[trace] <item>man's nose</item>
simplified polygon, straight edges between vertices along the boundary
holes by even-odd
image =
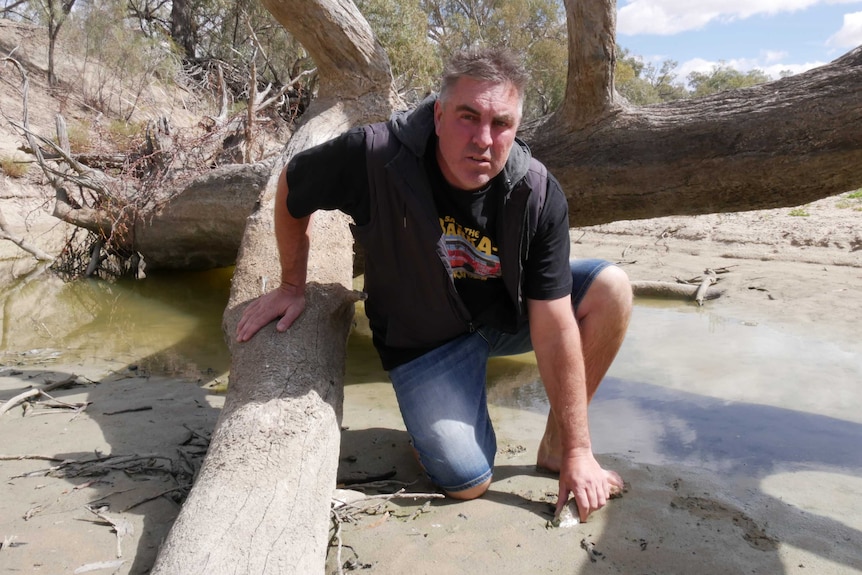
[[[480,122],[476,127],[473,138],[475,144],[479,147],[483,149],[490,147],[492,145],[493,141],[490,123]]]

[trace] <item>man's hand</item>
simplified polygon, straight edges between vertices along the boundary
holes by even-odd
[[[277,331],[284,332],[289,328],[305,308],[304,285],[301,289],[291,285],[284,285],[263,295],[250,303],[244,310],[237,327],[236,338],[238,342],[246,342],[263,327],[277,318],[281,317],[276,326]]]
[[[556,511],[558,513],[568,501],[569,493],[572,493],[577,504],[580,522],[585,522],[592,512],[603,507],[611,496],[621,493],[624,485],[622,478],[615,471],[602,469],[590,450],[583,450],[564,456],[561,462],[559,485],[559,493]]]

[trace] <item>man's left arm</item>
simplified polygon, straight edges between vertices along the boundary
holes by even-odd
[[[560,478],[557,510],[561,509],[572,492],[578,507],[581,521],[585,521],[591,512],[605,505],[613,489],[620,487],[617,474],[603,469],[596,460],[592,451],[588,419],[588,398],[584,360],[579,328],[572,309],[571,297],[567,296],[558,299],[548,300],[527,299],[531,337],[540,374],[546,390],[559,435]]]

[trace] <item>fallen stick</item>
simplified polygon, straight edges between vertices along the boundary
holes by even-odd
[[[29,398],[40,395],[42,392],[38,389],[33,389],[23,392],[6,401],[0,409],[0,416],[1,416],[18,405],[24,402]]]
[[[702,281],[695,294],[695,300],[699,306],[703,305],[704,298],[706,297],[708,289],[717,282],[716,273],[711,270],[706,270],[706,273]]]
[[[132,524],[120,517],[116,518],[110,516],[99,509],[95,509],[85,504],[85,508],[110,526],[116,535],[116,558],[122,558],[122,539],[126,536],[131,536],[135,533]]]
[[[30,389],[15,396],[4,403],[0,409],[0,415],[4,414],[8,411],[32,397],[40,395],[44,395],[52,400],[62,403],[49,395],[45,392],[54,390],[70,384],[77,380],[78,375],[73,375],[56,382],[51,382],[40,388]]]
[[[652,297],[674,299],[693,300],[697,294],[699,286],[671,282],[649,281],[632,281],[631,283],[634,295],[638,297]],[[714,290],[706,295],[703,299],[717,299],[723,292]]]
[[[0,461],[7,461],[30,460],[38,460],[62,462],[67,461],[67,459],[49,456],[34,454],[10,455],[0,454]]]
[[[168,494],[179,491],[188,490],[191,488],[191,484],[185,484],[171,489],[165,490],[155,495],[148,497],[130,505],[125,508],[120,512],[125,513],[141,505],[146,503],[160,498]]]

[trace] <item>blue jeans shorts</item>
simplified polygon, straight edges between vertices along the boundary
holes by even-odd
[[[496,437],[487,409],[486,380],[487,361],[491,357],[521,354],[532,350],[529,327],[525,326],[518,333],[510,334],[484,327],[470,334],[465,334],[422,356],[389,371],[402,416],[422,465],[432,481],[443,490],[449,492],[463,491],[485,482],[491,477],[496,451]],[[571,262],[573,281],[572,302],[574,311],[596,276],[612,263],[596,259],[579,259]]]

